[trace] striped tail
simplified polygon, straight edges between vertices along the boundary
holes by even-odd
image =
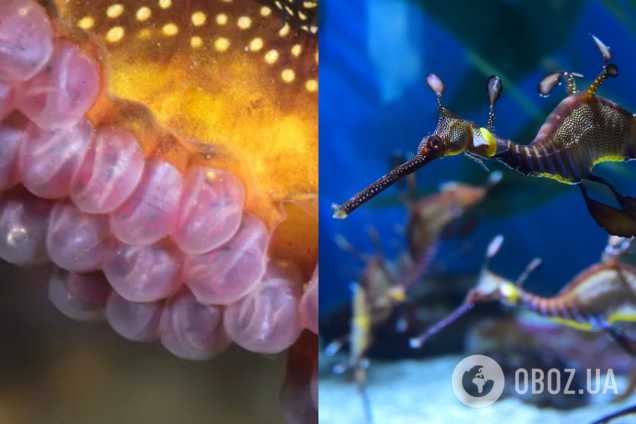
[[[498,150],[492,158],[504,164],[522,174],[551,178],[566,184],[576,184],[587,178],[593,165],[593,161],[589,154],[584,154],[581,150],[574,152],[567,146],[559,147],[545,139],[537,140],[526,146],[518,144],[508,140],[497,137]]]
[[[583,330],[589,331],[601,327],[595,318],[579,311],[576,306],[566,303],[561,297],[547,298],[542,297],[526,292],[522,289],[518,289],[519,296],[519,300],[523,306],[542,316],[552,319],[561,324],[568,325]]]

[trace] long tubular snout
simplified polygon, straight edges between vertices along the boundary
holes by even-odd
[[[405,163],[399,166],[353,197],[349,201],[342,205],[332,204],[332,213],[334,218],[343,219],[347,217],[350,213],[380,193],[394,184],[394,183],[419,169],[432,160],[422,155],[418,155]]]

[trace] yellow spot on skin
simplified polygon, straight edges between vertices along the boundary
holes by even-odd
[[[266,53],[265,58],[266,63],[271,64],[275,63],[278,59],[279,55],[278,51],[274,50],[270,50],[270,51]]]
[[[139,21],[145,21],[149,19],[152,15],[152,10],[147,7],[142,7],[137,11],[136,15],[136,19]]]
[[[163,9],[167,9],[171,7],[172,5],[172,0],[159,0],[159,7]]]
[[[298,14],[299,18],[304,21],[308,20],[307,19],[307,15],[306,15],[302,12],[299,11]]]
[[[226,3],[230,3],[234,0],[221,0]]]
[[[282,5],[279,1],[275,1],[275,6],[276,4],[277,8],[282,10],[283,6]]]
[[[124,11],[124,6],[120,4],[116,4],[112,5],[107,8],[106,15],[110,18],[116,18],[122,15]]]
[[[215,39],[214,45],[215,49],[219,52],[224,52],[228,50],[230,46],[230,42],[227,38],[223,37],[222,37]]]
[[[316,3],[310,2],[304,2],[303,5],[305,8],[310,9],[314,8],[318,5]]]
[[[112,28],[108,31],[106,35],[106,39],[107,41],[112,43],[121,41],[123,38],[125,33],[124,28],[120,26],[117,26]]]
[[[291,50],[292,55],[296,57],[300,56],[302,49],[301,45],[297,44],[293,46]]]
[[[204,25],[207,19],[207,17],[204,12],[194,12],[191,18],[192,23],[196,26],[200,26]]]
[[[224,25],[227,23],[228,19],[227,15],[221,13],[216,16],[216,23],[219,25]]]
[[[260,38],[256,38],[252,40],[251,41],[249,45],[249,49],[256,52],[261,50],[263,48],[264,44],[263,40]]]
[[[263,6],[262,8],[261,6],[260,12],[261,16],[266,17],[270,16],[271,14],[271,10],[269,7]]]
[[[203,43],[203,41],[200,36],[195,36],[191,38],[190,43],[191,47],[194,48],[198,48],[202,47]]]
[[[251,26],[252,22],[250,18],[246,16],[243,16],[239,18],[237,22],[238,27],[243,30],[249,29]]]
[[[140,31],[139,32],[137,35],[139,39],[146,40],[150,38],[151,38],[152,34],[150,30],[151,29],[145,28]]]
[[[282,38],[283,37],[287,36],[290,32],[290,27],[286,22],[285,24],[281,30],[280,29],[279,34]]]
[[[176,24],[172,23],[170,23],[165,25],[162,29],[162,31],[165,35],[169,36],[173,36],[176,35],[179,31],[179,29]]]
[[[93,28],[95,23],[93,18],[89,16],[87,16],[83,18],[78,22],[78,26],[83,29],[86,30]]]
[[[208,180],[213,180],[217,178],[217,174],[213,169],[212,171],[211,169],[207,171],[206,176]]]
[[[316,51],[315,56],[315,61],[317,65],[319,62],[319,55],[318,51]]]
[[[317,92],[318,90],[318,84],[317,80],[312,80],[314,79],[306,81],[305,86],[306,90],[310,92]]]
[[[281,74],[281,76],[284,82],[290,83],[294,81],[295,77],[295,72],[291,69],[285,69]]]

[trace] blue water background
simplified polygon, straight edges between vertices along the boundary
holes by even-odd
[[[340,204],[387,172],[390,154],[397,149],[413,153],[422,138],[434,130],[438,118],[435,97],[423,81],[429,72],[436,72],[446,83],[445,99],[453,98],[471,67],[468,49],[446,28],[417,5],[406,0],[323,0],[320,45],[320,305],[321,315],[349,298],[348,283],[355,279],[363,264],[339,250],[332,238],[339,232],[363,251],[374,252],[364,227],[371,224],[377,228],[389,254],[394,256],[405,245],[393,229],[406,221],[406,210],[398,205],[388,208],[363,206],[344,221],[331,218],[330,203]],[[512,278],[517,276],[536,255],[544,259],[544,265],[533,274],[525,286],[536,293],[553,294],[581,270],[598,260],[608,236],[590,217],[579,190],[570,186],[563,195],[521,213],[496,219],[486,217],[467,239],[445,243],[438,257],[442,261],[458,249],[467,240],[475,247],[444,262],[445,273],[477,271],[481,265],[485,246],[497,233],[505,236],[504,248],[492,262],[491,269]],[[588,34],[593,33],[609,45],[620,70],[618,78],[604,83],[603,95],[636,113],[636,39],[628,27],[601,2],[588,2],[569,35],[547,59],[559,62],[564,68],[586,74],[585,82],[578,82],[581,90],[601,71],[601,56]],[[480,183],[487,177],[486,172],[474,172],[478,165],[462,155],[434,162],[418,172],[419,188],[431,187],[450,180]],[[532,119],[527,107],[522,107],[504,86],[504,93],[497,105],[496,133],[512,139]],[[543,109],[555,97],[565,98],[564,88],[558,87],[549,100],[539,97],[536,90],[539,80],[552,70],[538,62],[535,68],[518,77],[518,87],[537,110]],[[485,126],[489,114],[484,84],[473,89],[483,94],[483,106],[461,116]],[[635,183],[610,173],[610,179],[624,192],[636,194]],[[506,71],[506,63],[491,63],[497,68]],[[466,174],[480,177],[475,182],[463,178]],[[636,162],[619,165],[635,170]],[[518,143],[527,144],[532,138],[527,135]],[[629,21],[636,22],[636,16],[622,16]],[[396,194],[394,187],[382,195]],[[477,21],[473,31],[483,30]],[[457,12],[461,14],[461,2],[457,2]],[[397,242],[400,249],[390,248]]]

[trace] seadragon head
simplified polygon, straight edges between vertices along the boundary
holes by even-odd
[[[484,264],[478,278],[476,286],[469,291],[463,303],[440,322],[419,336],[410,340],[410,343],[413,348],[418,348],[431,337],[456,320],[470,310],[477,304],[490,302],[501,301],[509,305],[514,305],[518,303],[520,298],[520,287],[534,270],[541,265],[542,261],[539,257],[532,260],[521,275],[514,282],[498,275],[492,272],[487,268],[490,261],[500,250],[504,240],[503,235],[498,235],[489,243],[486,254]]]
[[[426,79],[427,84],[437,97],[439,117],[437,126],[434,132],[423,139],[419,145],[416,156],[393,170],[342,205],[332,205],[332,211],[334,218],[345,218],[354,210],[401,179],[421,168],[433,160],[466,152],[471,157],[479,161],[494,155],[497,148],[496,142],[490,131],[494,121],[494,105],[501,93],[502,84],[499,78],[492,75],[488,81],[487,87],[490,103],[490,117],[488,129],[480,127],[475,123],[463,119],[444,108],[442,104],[442,95],[445,90],[445,84],[437,74],[430,73]]]

